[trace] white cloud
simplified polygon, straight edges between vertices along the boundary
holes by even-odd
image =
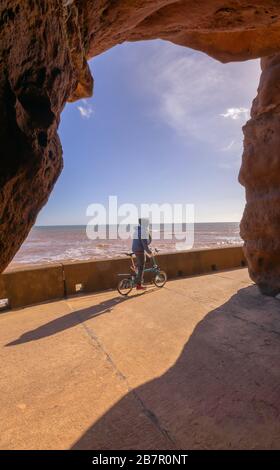
[[[154,105],[151,114],[155,122],[159,122],[174,130],[178,136],[187,142],[193,139],[211,146],[216,151],[220,152],[224,149],[229,152],[235,152],[239,149],[243,139],[241,127],[249,117],[249,108],[256,93],[260,72],[259,60],[239,63],[222,64],[204,54],[171,44],[171,43],[155,43],[154,54],[146,57],[137,58],[140,65],[136,65],[137,85],[142,84],[143,92],[150,95],[150,102]],[[222,109],[227,110],[221,114]]]
[[[87,101],[83,99],[82,102],[83,102],[83,106],[77,106],[77,108],[79,111],[83,119],[84,118],[89,119],[93,113],[94,111],[92,107]]]
[[[228,108],[226,111],[226,113],[221,113],[220,115],[226,118],[228,118],[228,117],[234,120],[240,119],[240,116],[241,118],[243,114],[246,119],[250,118],[249,117],[249,109],[247,108],[242,107],[238,108]]]
[[[229,144],[222,148],[221,149],[221,150],[226,152],[232,149],[235,143],[235,140],[232,140]]]

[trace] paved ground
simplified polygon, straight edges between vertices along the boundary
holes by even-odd
[[[0,384],[0,448],[17,449],[86,449],[145,449],[280,448],[279,404],[280,392],[280,301],[261,296],[249,280],[246,269],[242,269],[169,282],[164,289],[151,288],[145,293],[138,293],[125,300],[114,291],[50,303],[0,314],[1,379]]]

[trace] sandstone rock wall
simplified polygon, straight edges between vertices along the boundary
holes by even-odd
[[[62,151],[57,131],[61,112],[68,97],[75,95],[75,90],[83,90],[83,65],[86,61],[80,37],[73,27],[78,26],[73,19],[67,19],[67,12],[60,0],[26,0],[20,1],[1,0],[0,13],[0,102],[1,106],[0,119],[0,146],[1,160],[0,183],[0,269],[3,270],[11,260],[30,230],[41,207],[45,204],[63,165],[62,160]],[[67,34],[72,23],[73,35]],[[93,83],[91,77],[87,83]]]
[[[280,53],[261,60],[262,72],[257,96],[253,102],[251,113],[251,118],[244,127],[244,150],[239,177],[240,183],[245,186],[247,202],[241,223],[241,236],[245,241],[244,248],[251,278],[256,282],[264,293],[272,295],[280,292]]]
[[[278,0],[234,0],[228,1],[218,0],[102,0],[80,0],[79,2],[71,1],[71,7],[77,3],[80,29],[87,59],[91,58],[124,41],[135,41],[160,38],[184,46],[202,51],[223,62],[246,60],[269,55],[280,51],[280,5]],[[76,97],[85,97],[89,95],[76,93]]]

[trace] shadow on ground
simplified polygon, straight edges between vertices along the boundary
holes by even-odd
[[[81,310],[75,310],[62,316],[58,317],[51,321],[33,330],[26,332],[17,339],[7,344],[6,347],[13,346],[37,340],[54,335],[77,325],[90,319],[112,311],[115,306],[133,299],[140,296],[149,294],[155,290],[155,288],[148,289],[150,290],[125,297],[118,296],[109,299],[100,303]]]
[[[176,363],[163,375],[131,391],[98,421],[73,445],[73,449],[239,449],[279,448],[280,442],[279,409],[280,385],[280,321],[279,310],[280,304],[278,300],[261,296],[254,285],[240,290],[225,304],[207,314],[197,326],[189,339]]]

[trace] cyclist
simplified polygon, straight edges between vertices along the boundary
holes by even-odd
[[[145,218],[139,218],[138,221],[139,225],[136,228],[133,237],[132,248],[132,252],[135,254],[138,271],[137,270],[136,289],[139,290],[144,290],[145,288],[143,285],[143,277],[146,259],[146,254],[150,257],[152,256],[152,252],[149,246],[152,240],[149,228],[149,220]]]

